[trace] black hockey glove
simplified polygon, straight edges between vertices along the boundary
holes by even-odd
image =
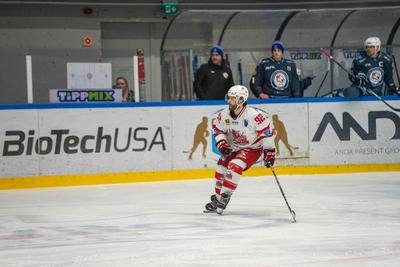
[[[400,96],[400,87],[395,87],[391,89],[389,89],[389,95],[391,95]]]
[[[367,78],[366,74],[362,73],[358,73],[356,77],[355,76],[357,83],[358,81],[358,85],[363,86],[361,85],[365,85],[369,82],[367,82]]]
[[[227,156],[232,153],[233,150],[232,149],[226,140],[223,140],[219,141],[216,145],[216,146],[218,150],[223,156]]]
[[[272,167],[274,165],[275,159],[275,148],[271,149],[264,149],[264,165],[268,168]]]

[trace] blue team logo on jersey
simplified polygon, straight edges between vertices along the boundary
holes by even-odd
[[[383,80],[384,72],[382,68],[378,67],[374,67],[369,70],[367,74],[368,80],[370,84],[372,87],[376,87],[381,85],[383,84]]]
[[[249,122],[248,121],[246,118],[244,121],[244,126],[247,127]]]
[[[283,90],[287,88],[289,83],[289,79],[288,75],[285,71],[281,70],[277,70],[273,72],[270,79],[270,82],[273,88],[277,90]]]

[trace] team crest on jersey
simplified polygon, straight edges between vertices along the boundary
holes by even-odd
[[[249,144],[249,141],[247,139],[245,134],[238,131],[233,130],[231,131],[233,138],[233,142],[240,145],[244,145]]]
[[[288,75],[285,71],[281,70],[277,70],[272,73],[270,80],[272,87],[276,89],[277,90],[283,90],[287,88],[289,83],[289,79]]]
[[[226,125],[230,125],[230,123],[231,123],[229,119],[226,119],[225,122]]]
[[[370,83],[373,87],[380,86],[382,83],[383,85],[383,76],[384,72],[382,68],[376,67],[371,69],[370,69],[367,74],[368,79]]]
[[[223,72],[222,76],[226,79],[228,79],[229,75],[227,72]]]

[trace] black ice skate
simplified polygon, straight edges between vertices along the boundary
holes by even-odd
[[[221,194],[221,199],[217,202],[216,207],[217,205],[217,211],[216,211],[219,215],[223,215],[222,214],[229,202],[231,197],[231,193],[226,192]]]
[[[204,214],[205,213],[212,213],[217,211],[217,203],[218,201],[216,195],[214,194],[215,195],[211,195],[210,200],[211,198],[211,202],[207,203],[205,206]]]

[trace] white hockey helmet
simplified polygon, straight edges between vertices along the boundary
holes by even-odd
[[[377,37],[370,37],[365,40],[364,45],[365,47],[369,46],[373,46],[377,48],[378,51],[380,51],[381,43],[380,39]]]
[[[245,86],[241,85],[233,85],[228,91],[227,96],[230,97],[234,97],[239,100],[241,100],[244,102],[246,102],[248,99],[249,94],[248,90]]]

